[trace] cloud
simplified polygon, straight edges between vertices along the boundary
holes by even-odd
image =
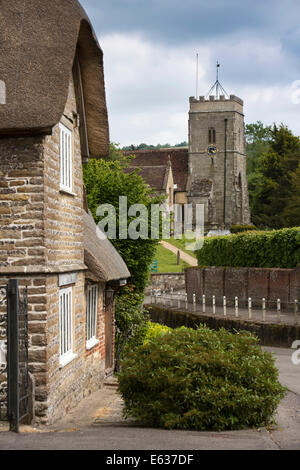
[[[91,19],[104,52],[105,70],[111,134],[111,139],[124,145],[145,142],[155,144],[168,142],[173,144],[187,139],[188,112],[189,108],[188,97],[195,94],[195,54],[199,52],[199,94],[205,95],[215,80],[215,65],[217,60],[221,61],[220,79],[227,92],[240,96],[245,102],[246,122],[260,120],[266,123],[283,122],[291,127],[294,132],[300,135],[299,104],[292,104],[292,84],[300,78],[300,29],[299,24],[300,0],[209,0],[100,0],[81,0]]]
[[[100,0],[82,0],[81,2],[92,18],[99,35],[116,32],[130,34],[137,32],[143,33],[152,41],[163,42],[167,44],[180,44],[197,40],[205,40],[234,34],[238,32],[253,31],[258,35],[277,37],[298,28],[298,21],[300,6],[298,0],[263,0],[184,0]]]
[[[198,44],[169,46],[153,43],[140,34],[113,34],[102,36],[101,42],[105,55],[105,73],[110,121],[111,139],[124,145],[143,143],[167,143],[174,144],[187,139],[189,96],[195,95],[195,50],[199,51],[199,94],[206,95],[215,78],[215,42],[202,46]],[[299,76],[288,56],[284,55],[283,49],[279,43],[267,42],[263,44],[256,40],[245,39],[233,44],[223,44],[219,49],[224,60],[224,65],[221,69],[222,82],[228,92],[240,96],[245,102],[246,122],[261,120],[266,123],[283,122],[289,125],[296,133],[300,134],[299,113],[299,106],[292,103],[292,84]],[[274,76],[272,81],[272,69]]]

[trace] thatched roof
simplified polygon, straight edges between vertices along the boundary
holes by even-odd
[[[52,127],[59,122],[64,110],[67,98],[68,88],[75,56],[77,50],[81,73],[89,150],[91,156],[98,157],[108,155],[108,124],[103,71],[103,55],[90,22],[78,0],[0,0],[0,79],[6,83],[6,104],[0,104],[0,134],[14,134],[50,132]]]
[[[110,242],[97,227],[91,214],[89,214],[83,211],[84,231],[84,260],[94,280],[106,282],[124,280],[129,278],[130,274],[124,261],[120,255]]]

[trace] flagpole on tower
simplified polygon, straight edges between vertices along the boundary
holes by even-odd
[[[199,55],[197,52],[196,57],[196,96],[196,100],[198,97],[198,91],[199,75]]]

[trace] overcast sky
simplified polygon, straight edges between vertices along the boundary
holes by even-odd
[[[221,63],[220,80],[227,92],[241,97],[245,103],[246,122],[262,121],[267,124],[284,122],[299,136],[300,129],[300,0],[98,0],[81,0],[94,26],[104,53],[105,73],[111,140],[126,145],[144,142],[153,144],[176,143],[187,140],[189,97],[196,94],[196,53],[199,53],[199,95],[205,95],[215,80],[215,66],[217,59]]]

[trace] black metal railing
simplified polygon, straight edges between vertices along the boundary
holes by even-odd
[[[0,286],[0,421],[7,421],[7,406],[8,396],[7,373],[7,285],[3,286]]]
[[[10,280],[8,284],[7,295],[7,365],[8,387],[8,417],[10,424],[10,431],[19,432],[19,426],[21,422],[28,414],[29,391],[28,382],[28,312],[27,287],[23,288],[22,295],[17,280]]]

